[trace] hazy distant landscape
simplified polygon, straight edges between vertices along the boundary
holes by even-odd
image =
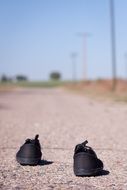
[[[84,81],[74,81],[76,82],[70,81],[63,81],[59,80],[53,81],[55,80],[43,81],[29,81],[11,82],[0,82],[0,92],[9,91],[16,90],[14,89],[21,88],[54,88],[59,87],[64,88],[68,90],[70,90],[74,93],[80,93],[84,95],[91,96],[95,98],[96,97],[104,99],[106,98],[111,99],[116,101],[120,101],[127,102],[127,81],[121,79],[117,80],[117,87],[115,91],[112,90],[112,80],[108,80],[98,79],[100,80]]]

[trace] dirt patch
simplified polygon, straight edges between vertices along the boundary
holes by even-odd
[[[0,83],[0,93],[4,93],[13,91],[18,88],[20,88],[15,85],[17,84],[9,83]]]
[[[110,98],[114,100],[121,101],[127,101],[127,81],[125,80],[117,80],[117,83],[116,88],[113,92],[112,87],[112,80],[98,80],[94,81],[78,82],[74,84],[72,84],[66,85],[67,88],[73,90],[77,92],[84,93],[86,95],[94,96],[94,97],[98,98],[102,98],[102,99],[106,98]]]

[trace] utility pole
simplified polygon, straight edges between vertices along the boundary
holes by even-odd
[[[114,0],[110,0],[110,11],[111,27],[111,40],[112,56],[112,90],[115,91],[117,83],[116,70],[116,39],[115,24],[115,20],[114,5]]]
[[[71,53],[72,67],[72,81],[75,83],[77,79],[77,64],[75,63],[77,63],[76,59],[77,57],[77,53],[73,52],[74,53]]]
[[[77,33],[78,36],[83,38],[83,47],[84,45],[83,50],[83,56],[84,70],[83,77],[86,82],[88,76],[87,75],[87,38],[91,35],[89,33],[85,32],[83,33]]]

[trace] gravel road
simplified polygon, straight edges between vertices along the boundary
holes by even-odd
[[[105,101],[93,100],[90,98],[61,89],[19,89],[9,93],[1,93],[0,96],[0,190],[51,190],[71,190],[104,190],[102,189],[111,190],[127,190],[127,104],[116,103]],[[89,145],[94,148],[98,156],[104,163],[104,170],[103,175],[95,177],[76,177],[73,172],[73,153],[75,145],[87,139],[89,141]],[[15,159],[15,155],[19,148],[24,142],[27,137],[32,138],[38,133],[42,147],[43,159],[46,160],[45,165],[31,166],[20,166]]]

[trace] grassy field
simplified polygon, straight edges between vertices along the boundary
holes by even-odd
[[[49,88],[63,86],[66,84],[68,84],[71,82],[67,81],[23,81],[21,82],[14,82],[16,83],[12,82],[0,82],[0,91],[7,91],[14,90],[14,89],[23,87],[26,88],[24,87],[31,88]]]

